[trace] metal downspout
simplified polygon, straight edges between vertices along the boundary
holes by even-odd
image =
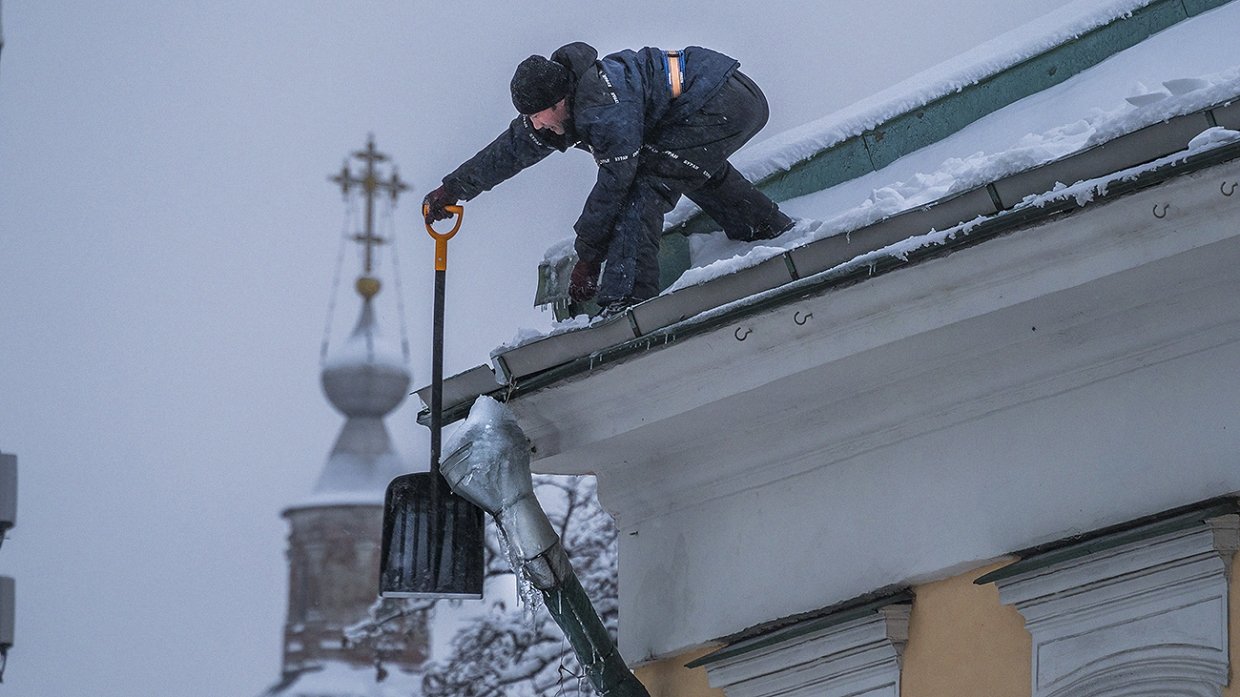
[[[446,449],[449,453],[439,468],[454,492],[490,514],[513,550],[514,573],[525,576],[541,593],[547,610],[566,636],[594,690],[605,697],[649,697],[649,693],[628,668],[577,577],[560,540],[533,492],[529,442],[509,408],[483,395],[476,400],[468,418]]]

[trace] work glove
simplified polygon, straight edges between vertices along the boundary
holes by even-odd
[[[428,193],[424,199],[425,221],[427,225],[436,221],[448,219],[454,215],[444,210],[448,206],[457,204],[460,198],[448,190],[447,185],[441,184],[438,188]]]
[[[581,303],[591,299],[598,293],[598,278],[601,264],[597,260],[592,262],[579,260],[572,269],[569,287],[569,296],[574,302]]]

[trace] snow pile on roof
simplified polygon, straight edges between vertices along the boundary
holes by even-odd
[[[554,321],[550,330],[542,330],[525,327],[519,327],[512,339],[494,348],[490,353],[490,357],[494,358],[498,355],[533,341],[584,328],[590,325],[595,320],[585,315],[578,315],[562,320]]]
[[[998,217],[1007,216],[1029,207],[1043,207],[1053,202],[1072,198],[1082,206],[1107,193],[1110,183],[1134,180],[1140,174],[1183,160],[1192,155],[1240,141],[1240,132],[1213,126],[1191,140],[1186,149],[1141,165],[1070,185],[1059,184],[1050,192],[1029,197],[1013,208],[999,213]],[[871,266],[883,258],[892,257],[906,260],[909,255],[921,249],[943,244],[969,232],[986,219],[980,217],[941,231],[930,231],[855,257],[840,265],[780,287],[720,306],[698,316],[697,319],[724,314],[740,306],[749,305],[773,294],[783,292],[798,285],[807,285],[824,276],[846,273],[867,266]]]
[[[1184,150],[1141,165],[1090,180],[1081,181],[1069,186],[1061,183],[1049,192],[1029,197],[1013,210],[1017,210],[1031,206],[1042,207],[1052,202],[1072,198],[1082,206],[1107,193],[1108,185],[1113,182],[1134,180],[1140,174],[1166,165],[1185,160],[1189,156],[1240,141],[1240,132],[1219,127],[1213,127],[1207,129],[1190,141]]]
[[[776,240],[756,244],[730,241],[721,233],[689,235],[693,267],[665,292],[700,283],[753,265],[787,250],[829,236],[851,232],[891,216],[1061,158],[1168,119],[1231,100],[1240,95],[1240,65],[1236,65],[1233,38],[1240,29],[1240,3],[1232,3],[1178,25],[1054,87],[1005,107],[935,144],[903,158],[881,171],[781,204],[792,215],[823,219],[821,224],[803,224]],[[1106,109],[1099,108],[1100,88],[1107,85],[1113,93],[1117,85],[1130,85],[1140,96],[1153,95],[1149,103],[1136,107],[1120,96],[1111,96]],[[1161,89],[1151,93],[1139,80],[1155,73],[1178,76],[1179,82],[1160,77],[1182,94]],[[1190,79],[1185,72],[1204,64],[1231,68]],[[1031,123],[1042,124],[1058,118],[1059,124],[1041,131],[1015,132]],[[948,153],[966,153],[980,145],[989,145],[994,151],[975,150],[962,158]],[[1086,114],[1082,119],[1063,124],[1063,115]],[[1177,48],[1187,43],[1200,47],[1189,54]]]
[[[821,119],[808,123],[746,148],[733,159],[733,164],[752,182],[783,170],[847,139],[858,135],[894,117],[926,105],[941,97],[977,83],[1009,68],[1151,4],[1152,0],[1095,0],[1069,5],[1006,33]],[[695,204],[685,201],[667,217],[668,225],[678,224],[697,212]]]

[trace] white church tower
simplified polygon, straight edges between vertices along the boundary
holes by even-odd
[[[387,241],[373,232],[375,194],[389,193],[392,203],[406,186],[394,172],[388,182],[379,180],[375,166],[387,158],[376,150],[372,139],[365,150],[353,155],[365,164],[361,176],[354,177],[347,164],[334,179],[348,196],[352,187],[360,187],[366,203],[365,231],[352,239],[364,246],[364,269],[354,286],[361,297],[359,317],[347,340],[326,353],[321,378],[326,397],[347,418],[311,494],[282,513],[289,522],[289,587],[281,678],[263,697],[381,697],[389,694],[407,697],[421,693],[419,669],[428,657],[429,637],[425,622],[413,622],[413,631],[385,638],[383,647],[353,645],[344,640],[344,629],[366,618],[368,609],[377,600],[384,491],[390,480],[411,470],[395,453],[384,420],[407,396],[412,378],[401,342],[384,335],[377,322],[374,301],[382,286],[373,269],[375,247]],[[376,660],[382,658],[382,670],[376,670]]]

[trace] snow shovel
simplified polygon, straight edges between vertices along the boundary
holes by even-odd
[[[482,598],[484,572],[484,525],[483,510],[452,492],[440,471],[442,416],[444,304],[447,261],[447,243],[459,230],[463,217],[462,206],[448,206],[447,210],[456,216],[455,226],[447,233],[438,233],[427,223],[427,232],[435,241],[435,275],[431,404],[430,409],[431,451],[429,472],[407,474],[392,480],[386,492],[381,554],[380,597],[388,598]]]

